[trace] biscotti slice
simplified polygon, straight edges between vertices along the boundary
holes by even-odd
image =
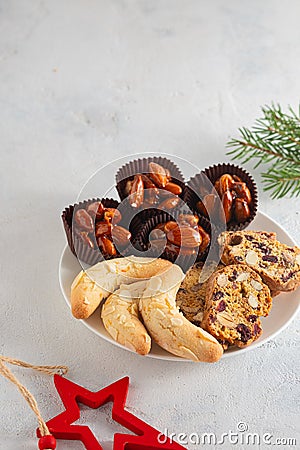
[[[208,280],[212,273],[224,266],[221,264],[218,265],[214,262],[204,264],[203,262],[197,262],[188,270],[181,284],[176,296],[176,304],[185,317],[196,326],[201,327],[201,323],[203,319],[206,297],[206,293]],[[225,351],[228,347],[228,343],[220,340],[219,341]]]
[[[176,296],[176,304],[187,319],[199,327],[203,318],[203,313],[205,304],[207,283],[209,276],[218,268],[223,267],[223,265],[219,266],[215,264],[205,265],[205,269],[203,270],[204,266],[204,262],[197,262],[188,270],[181,284]]]
[[[225,264],[246,264],[258,273],[269,287],[272,292],[286,292],[295,290],[300,284],[300,248],[288,246],[277,241],[275,233],[251,231],[224,232],[219,237],[219,244],[223,246],[222,262]]]
[[[247,346],[257,339],[263,333],[259,316],[267,316],[272,306],[272,300],[269,289],[262,281],[259,275],[246,265],[230,265],[221,269],[211,276],[208,282],[205,308],[204,315],[201,326],[208,331],[217,339],[239,347],[243,347]]]

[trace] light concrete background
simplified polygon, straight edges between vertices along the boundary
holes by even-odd
[[[84,182],[101,165],[126,154],[150,151],[165,152],[183,157],[202,168],[213,162],[226,161],[225,144],[241,125],[251,126],[260,113],[260,106],[274,101],[297,106],[299,98],[300,58],[299,1],[255,0],[250,1],[224,0],[212,1],[180,0],[87,0],[0,0],[0,148],[1,260],[0,353],[37,363],[70,365],[70,379],[95,390],[128,373],[132,381],[128,402],[129,410],[159,429],[187,433],[213,432],[218,436],[231,430],[235,432],[239,421],[247,423],[250,432],[274,434],[274,438],[297,438],[299,443],[299,329],[295,320],[280,336],[254,351],[213,365],[183,363],[179,364],[138,357],[103,341],[70,317],[58,285],[58,261],[65,242],[60,219],[61,210],[75,199]],[[0,382],[0,450],[36,449],[35,418],[15,388],[2,378]],[[17,375],[35,395],[46,420],[63,410],[50,378],[15,368]],[[299,242],[299,200],[272,201],[260,190],[260,208],[278,221]],[[84,410],[84,418],[105,441],[110,440],[115,429],[104,408],[98,411]],[[258,448],[258,446],[235,445],[227,443],[216,448]],[[60,442],[58,448],[83,449],[80,443],[68,445]],[[112,180],[115,174],[106,173]],[[200,446],[188,445],[191,450]]]

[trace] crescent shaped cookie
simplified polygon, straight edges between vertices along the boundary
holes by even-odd
[[[115,341],[140,354],[145,355],[149,353],[151,348],[151,338],[142,322],[141,323],[138,307],[139,302],[147,285],[147,280],[143,280],[129,285],[122,284],[120,288],[110,295],[102,306],[101,317],[105,328]],[[160,275],[156,275],[151,278],[152,284],[155,283],[161,290],[165,288],[168,292],[172,286],[180,283],[184,275],[178,265],[172,270],[172,264],[168,265],[171,269],[164,272]],[[163,284],[160,276],[165,280]],[[170,278],[170,270],[173,275]],[[176,271],[176,278],[173,277]]]
[[[152,338],[163,348],[171,353],[181,357],[195,361],[214,362],[218,361],[221,357],[223,353],[223,349],[216,339],[207,332],[189,322],[178,309],[176,305],[176,295],[183,277],[181,269],[174,264],[163,276],[153,278],[146,283],[146,287],[139,303],[139,308],[146,327]]]
[[[151,338],[139,317],[138,302],[146,286],[146,281],[141,281],[128,285],[124,285],[108,297],[102,308],[101,317],[105,328],[115,341],[136,352],[141,355],[146,355],[150,352],[151,346]]]
[[[173,265],[168,260],[129,256],[125,258],[118,258],[106,261],[102,261],[91,267],[85,271],[81,271],[74,280],[71,287],[71,303],[72,313],[75,318],[82,319],[86,319],[96,310],[100,303],[123,284],[130,284],[142,279],[147,279],[158,274],[163,272]]]

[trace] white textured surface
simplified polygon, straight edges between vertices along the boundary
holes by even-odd
[[[277,338],[255,351],[211,365],[176,364],[137,357],[102,341],[70,317],[59,289],[57,273],[58,259],[65,241],[60,221],[60,211],[75,199],[82,185],[96,168],[122,155],[146,151],[167,152],[182,156],[201,167],[226,160],[224,148],[227,139],[242,125],[251,125],[259,113],[259,106],[275,101],[296,106],[299,98],[300,58],[299,48],[300,34],[299,22],[300,8],[298,1],[186,1],[156,0],[134,1],[58,0],[36,1],[0,0],[0,52],[1,220],[1,304],[0,309],[1,353],[37,363],[52,364],[62,363],[70,366],[70,378],[94,390],[128,373],[132,381],[128,402],[130,410],[160,429],[188,433],[214,432],[218,436],[230,430],[235,431],[238,421],[247,422],[250,432],[270,433],[277,437],[295,437],[300,441],[298,418],[299,333],[296,320]],[[1,379],[0,450],[37,448],[34,433],[36,421],[16,389]],[[15,369],[16,373],[35,395],[46,420],[63,409],[49,378]],[[260,207],[284,226],[299,243],[299,200],[270,201],[266,194],[260,193]],[[86,411],[86,417],[107,440],[111,438],[115,427],[103,427],[106,415],[101,411]],[[219,448],[258,448],[258,446],[232,445],[227,443]],[[57,448],[82,449],[81,444],[62,445]]]

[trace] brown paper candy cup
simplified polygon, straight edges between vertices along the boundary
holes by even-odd
[[[253,221],[256,215],[258,206],[258,193],[256,184],[252,176],[243,168],[229,163],[225,163],[221,164],[215,165],[205,169],[193,177],[188,181],[184,196],[184,200],[192,211],[197,211],[196,205],[199,200],[203,199],[204,195],[211,192],[212,184],[213,186],[219,177],[226,173],[233,175],[237,175],[244,182],[245,182],[251,193],[252,199],[251,203],[249,206],[251,215],[245,222],[239,223],[232,219],[226,226],[227,230],[232,231],[243,230]],[[213,224],[218,228],[218,224]],[[202,214],[198,212],[198,216]]]
[[[73,231],[73,216],[75,211],[82,208],[85,209],[92,203],[97,201],[101,201],[105,208],[118,208],[119,202],[111,198],[99,199],[101,198],[94,198],[71,205],[64,210],[62,214],[62,219],[69,247],[74,255],[81,261],[91,266],[105,259],[110,259],[123,256],[118,253],[114,256],[110,255],[103,251],[103,249],[99,250],[95,237],[90,237],[95,248],[92,248],[86,243],[81,240]],[[121,219],[120,225],[122,225],[122,221]],[[125,254],[126,249],[124,251]]]
[[[169,170],[171,175],[171,180],[177,184],[182,188],[182,192],[179,197],[183,200],[185,193],[185,185],[184,178],[178,166],[168,159],[164,157],[150,157],[146,158],[140,158],[129,162],[124,165],[117,171],[116,178],[116,187],[121,200],[122,201],[128,196],[126,192],[126,185],[127,181],[132,179],[135,175],[140,173],[145,174],[149,173],[149,163],[154,162]],[[139,208],[137,210],[140,220],[144,221],[156,215],[160,212],[156,207],[143,209],[143,205]],[[129,203],[128,201],[128,208],[133,209]]]

